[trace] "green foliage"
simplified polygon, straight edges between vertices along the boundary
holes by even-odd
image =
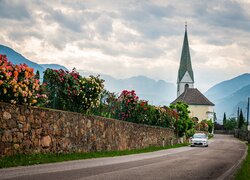
[[[187,137],[191,137],[195,134],[196,130],[193,128],[188,130],[187,129],[186,135]]]
[[[243,127],[244,123],[244,119],[242,109],[240,112],[238,123],[238,128],[241,129]]]
[[[246,180],[250,179],[250,172],[249,174],[250,170],[250,144],[248,144],[248,152],[247,156],[243,162],[240,168],[236,174],[235,175],[234,179],[237,180]]]
[[[67,161],[73,160],[86,159],[94,158],[109,157],[119,156],[126,155],[143,153],[157,151],[166,149],[177,148],[187,146],[190,144],[188,143],[184,143],[182,144],[178,144],[171,146],[172,145],[164,146],[152,146],[140,149],[127,150],[117,151],[102,151],[98,152],[80,153],[69,153],[65,154],[61,153],[54,154],[56,153],[42,154],[20,154],[12,156],[8,156],[0,158],[0,168],[14,167],[18,166],[22,166],[38,164],[51,163]]]
[[[233,129],[237,128],[237,120],[234,118],[230,118],[228,119],[227,119],[225,124],[224,125],[224,129],[227,130],[235,130]]]
[[[212,120],[203,120],[200,122],[195,124],[195,129],[198,131],[205,131],[211,133],[213,132],[214,126],[214,122],[213,124]]]
[[[103,83],[104,81],[98,77],[91,76],[87,78],[80,76],[78,72],[74,69],[70,72],[62,70],[63,69],[57,70],[47,69],[44,73],[44,82],[45,90],[47,94],[49,101],[47,107],[58,109],[71,111],[78,112],[86,112],[92,107],[98,106],[100,102],[100,94],[102,91],[104,86]]]
[[[214,135],[213,134],[209,134],[208,137],[208,139],[210,139],[214,137]]]
[[[39,70],[37,70],[34,78],[38,80],[40,80],[40,74]]]
[[[223,125],[225,125],[227,120],[225,111],[224,113],[223,120]]]
[[[89,113],[94,115],[101,116],[109,118],[111,118],[113,117],[114,109],[116,108],[117,104],[116,95],[115,93],[111,93],[108,91],[104,89],[101,93],[100,96],[100,102],[99,106],[91,108],[89,112]]]
[[[119,106],[116,110],[117,111],[118,119],[128,121],[135,122],[136,120],[136,115],[137,117],[136,111],[136,107],[139,99],[134,90],[130,91],[124,90],[122,92],[118,98]]]
[[[91,76],[87,77],[79,78],[79,82],[80,86],[79,94],[77,96],[77,100],[71,103],[74,104],[74,102],[79,102],[75,104],[78,105],[80,110],[79,112],[84,112],[93,107],[95,107],[99,106],[100,102],[100,95],[103,90],[104,86],[104,80],[100,79],[99,76],[95,77],[93,76]]]
[[[196,124],[195,129],[198,131],[204,131],[208,132],[209,127],[207,121],[208,120],[202,120],[202,121]]]
[[[217,123],[217,116],[215,112],[213,118],[215,123],[216,121]]]
[[[179,118],[175,123],[175,128],[179,136],[179,137],[183,137],[185,134],[187,137],[191,137],[188,135],[191,135],[193,132],[194,127],[194,123],[189,117],[189,115],[190,111],[188,109],[188,105],[182,102],[178,102],[175,104],[170,105],[170,107],[178,112]]]
[[[109,93],[108,91],[104,91],[102,94],[101,102],[99,106],[95,108],[92,108],[90,113],[101,116],[132,122],[137,123],[146,124],[155,126],[168,127],[172,128],[175,122],[178,118],[178,114],[170,108],[166,107],[158,107],[150,105],[147,101],[139,100],[139,98],[133,90],[132,91],[124,90],[118,97],[113,93]]]
[[[212,133],[214,128],[214,124],[211,119],[209,120],[207,120],[208,130],[209,133]]]

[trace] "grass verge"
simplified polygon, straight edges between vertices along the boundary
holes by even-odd
[[[246,158],[243,162],[241,167],[236,174],[234,178],[236,180],[250,180],[250,144],[248,144],[248,153]]]
[[[136,154],[150,152],[167,149],[176,148],[180,147],[187,146],[190,144],[188,143],[185,143],[181,144],[177,144],[172,146],[156,147],[151,147],[140,149],[129,150],[117,151],[104,151],[100,152],[80,153],[73,153],[65,154],[61,153],[47,154],[20,154],[12,156],[8,156],[0,158],[0,168],[14,167],[19,166],[24,166],[38,164],[51,163],[67,161],[74,160],[85,159],[94,158],[107,157],[111,157],[125,155]]]
[[[210,139],[214,137],[214,134],[209,134],[208,137],[208,139]]]

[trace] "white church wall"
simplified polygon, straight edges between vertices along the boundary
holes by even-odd
[[[212,119],[212,121],[214,121],[213,118],[213,113],[214,111],[213,106],[203,105],[189,105],[190,116],[191,118],[193,117],[197,117],[199,119],[199,123],[200,122],[205,119],[210,120],[208,119]]]

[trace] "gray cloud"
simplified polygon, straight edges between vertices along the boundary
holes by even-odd
[[[196,77],[203,77],[202,73],[206,74],[213,71],[218,75],[224,73],[223,79],[230,75],[240,73],[244,70],[249,69],[249,60],[250,54],[248,50],[250,46],[249,40],[250,36],[250,15],[248,11],[250,3],[235,0],[229,1],[219,1],[215,0],[207,1],[192,0],[172,1],[159,1],[149,0],[145,1],[129,0],[124,1],[110,0],[101,1],[97,0],[47,1],[38,0],[32,1],[0,0],[0,17],[1,31],[0,42],[4,42],[11,46],[14,44],[20,51],[30,55],[30,59],[42,58],[37,61],[56,60],[64,65],[65,61],[59,59],[63,53],[63,59],[74,59],[71,61],[81,61],[84,68],[112,71],[112,75],[120,75],[116,68],[107,69],[115,64],[124,68],[124,73],[128,72],[134,75],[139,72],[160,79],[171,79],[174,83],[176,79],[173,74],[175,67],[177,72],[184,32],[184,22],[188,21],[188,32],[193,64],[197,71]],[[172,72],[172,75],[159,73],[159,66],[166,68],[166,72]],[[233,63],[237,65],[232,72],[229,66]],[[134,72],[130,69],[126,69],[128,63],[133,67]],[[94,64],[88,61],[95,58]],[[210,83],[216,83],[213,78]],[[202,78],[198,79],[201,84]],[[224,63],[224,67],[219,64]],[[151,69],[149,73],[147,68]]]
[[[176,34],[176,31],[172,31],[175,29],[173,25],[171,28],[171,19],[174,18],[174,14],[176,10],[174,6],[170,5],[166,6],[162,6],[156,5],[150,2],[144,3],[146,2],[142,1],[139,4],[132,9],[125,9],[122,13],[122,18],[123,18],[127,21],[127,25],[134,28],[143,34],[144,38],[151,39],[156,39],[160,37],[161,36],[165,36],[172,35]]]
[[[109,16],[105,15],[100,15],[102,16],[99,16],[97,20],[95,22],[95,29],[101,36],[105,37],[109,35],[112,31],[113,30],[112,25],[113,21]]]
[[[241,4],[237,1],[216,1],[212,0],[214,1],[203,3],[199,3],[195,6],[194,7],[194,12],[193,17],[197,19],[200,23],[204,24],[205,23],[213,26],[222,28],[224,29],[228,28],[233,29],[239,29],[245,31],[249,31],[250,27],[250,24],[245,22],[249,22],[250,18],[243,6],[245,4]]]
[[[49,9],[51,10],[46,12],[49,13],[45,16],[45,20],[47,21],[54,22],[58,23],[62,28],[66,28],[73,31],[77,32],[81,32],[82,30],[82,24],[84,24],[84,20],[81,14],[76,13],[66,14],[59,10]]]
[[[95,49],[102,52],[107,55],[115,57],[123,56],[127,56],[135,58],[156,58],[162,56],[164,53],[165,52],[161,49],[148,42],[149,43],[143,43],[139,46],[141,47],[133,48],[129,48],[125,45],[121,44],[114,44],[105,42],[99,43],[98,44],[94,42],[90,41],[83,43],[78,43],[78,47],[83,50],[90,49]]]
[[[16,20],[20,20],[28,18],[30,18],[30,15],[28,10],[26,6],[21,2],[23,1],[18,1],[0,0],[0,18],[12,19]]]

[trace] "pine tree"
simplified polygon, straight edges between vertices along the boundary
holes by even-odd
[[[218,122],[217,121],[217,117],[215,112],[214,114],[214,118],[213,116],[214,120],[214,123]]]
[[[243,125],[244,123],[244,119],[242,110],[240,111],[239,120],[238,126],[239,130]]]
[[[226,124],[227,119],[226,118],[226,113],[224,111],[223,122],[223,126],[227,125]]]
[[[35,79],[40,80],[40,72],[37,70],[35,75]]]

